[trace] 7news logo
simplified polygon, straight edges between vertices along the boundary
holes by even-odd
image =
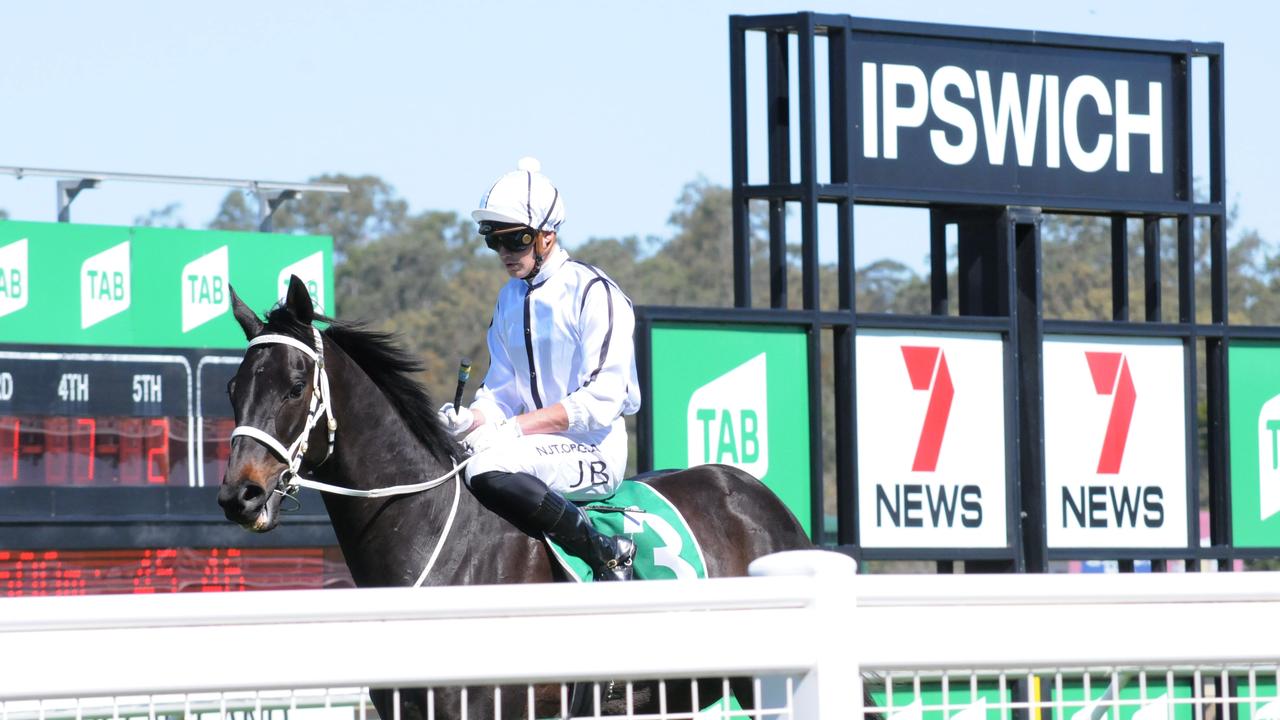
[[[1062,487],[1062,524],[1069,527],[1073,519],[1076,526],[1089,528],[1138,527],[1140,513],[1142,525],[1149,528],[1161,527],[1164,523],[1163,490],[1160,486],[1131,485],[1121,482],[1109,482]],[[1121,472],[1138,396],[1128,358],[1121,352],[1098,352],[1085,351],[1084,355],[1096,395],[1112,397],[1105,429],[1102,435],[1095,473],[1100,476],[1119,476]]]
[[[938,482],[933,477],[923,476],[917,481],[892,485],[893,496],[889,495],[884,484],[876,485],[876,524],[883,526],[885,520],[897,527],[924,527],[927,520],[930,527],[954,527],[957,517],[963,527],[972,528],[982,525],[981,488],[976,485]],[[904,346],[900,348],[911,389],[929,394],[912,461],[911,473],[937,473],[955,395],[955,388],[944,350],[938,346]]]

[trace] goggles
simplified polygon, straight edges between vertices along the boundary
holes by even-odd
[[[538,232],[530,227],[522,225],[500,225],[495,223],[485,222],[480,225],[480,232],[484,237],[487,247],[495,251],[504,248],[510,252],[521,252],[532,245]]]

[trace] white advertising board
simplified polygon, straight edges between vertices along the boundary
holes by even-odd
[[[1123,338],[1046,337],[1043,347],[1044,422],[1047,540],[1050,548],[1166,548],[1187,546],[1187,486],[1184,346],[1180,339]]]
[[[1004,382],[1004,344],[1000,335],[980,333],[930,333],[895,330],[860,330],[856,338],[859,541],[866,548],[1003,548],[1008,546],[1006,515],[1006,444]]]

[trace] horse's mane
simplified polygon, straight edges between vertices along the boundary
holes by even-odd
[[[395,334],[370,329],[363,323],[341,321],[317,314],[315,318],[329,325],[322,332],[348,355],[371,379],[404,420],[410,431],[441,462],[461,461],[462,449],[437,419],[435,407],[425,387],[412,376],[424,369],[423,364],[402,348]],[[285,334],[312,345],[311,325],[300,321],[288,307],[281,304],[267,314],[266,330]]]

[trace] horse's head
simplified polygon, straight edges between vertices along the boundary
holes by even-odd
[[[304,461],[311,466],[323,460],[332,449],[332,414],[328,414],[327,379],[323,380],[323,348],[313,349],[321,342],[319,333],[310,326],[315,316],[311,298],[304,284],[296,276],[292,278],[283,308],[272,313],[270,323],[265,323],[231,290],[234,315],[251,343],[228,389],[236,423],[227,469],[217,500],[228,519],[252,531],[266,532],[278,525],[280,505],[293,475]]]

